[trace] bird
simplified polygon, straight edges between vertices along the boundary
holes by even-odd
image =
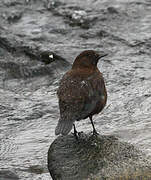
[[[108,55],[106,54],[100,55],[97,51],[91,50],[85,50],[78,55],[75,59],[70,70],[64,74],[60,82],[59,87],[57,91],[58,100],[60,113],[60,117],[57,125],[55,131],[55,135],[67,135],[71,130],[73,126],[74,130],[74,134],[77,139],[78,137],[78,133],[75,126],[75,121],[79,121],[83,119],[89,118],[93,128],[93,136],[98,134],[96,130],[92,119],[93,115],[97,114],[101,112],[105,106],[107,101],[107,93],[105,84],[104,79],[102,74],[99,70],[97,66],[99,59],[100,59]]]

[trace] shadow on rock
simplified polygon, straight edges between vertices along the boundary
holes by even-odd
[[[147,159],[147,158],[142,152],[138,150],[132,145],[125,142],[119,141],[116,137],[112,136],[94,136],[89,134],[85,134],[81,133],[78,142],[73,135],[63,136],[58,137],[51,145],[48,152],[48,167],[50,174],[54,180],[84,180],[88,179],[95,180],[128,180],[132,179],[134,180],[143,179],[147,180],[151,179],[151,163]]]

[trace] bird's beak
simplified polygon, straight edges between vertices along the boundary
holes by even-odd
[[[108,55],[109,54],[101,54],[103,55],[99,55],[98,60]]]

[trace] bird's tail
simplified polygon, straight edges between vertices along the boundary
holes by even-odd
[[[66,135],[71,131],[73,124],[74,121],[70,120],[67,120],[59,119],[57,126],[55,130],[55,135],[60,135],[58,134]]]

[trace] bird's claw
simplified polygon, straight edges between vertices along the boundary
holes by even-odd
[[[95,130],[93,130],[93,136],[96,136],[100,134]]]
[[[73,134],[77,141],[79,138],[78,133],[76,132],[74,132],[70,134]]]

